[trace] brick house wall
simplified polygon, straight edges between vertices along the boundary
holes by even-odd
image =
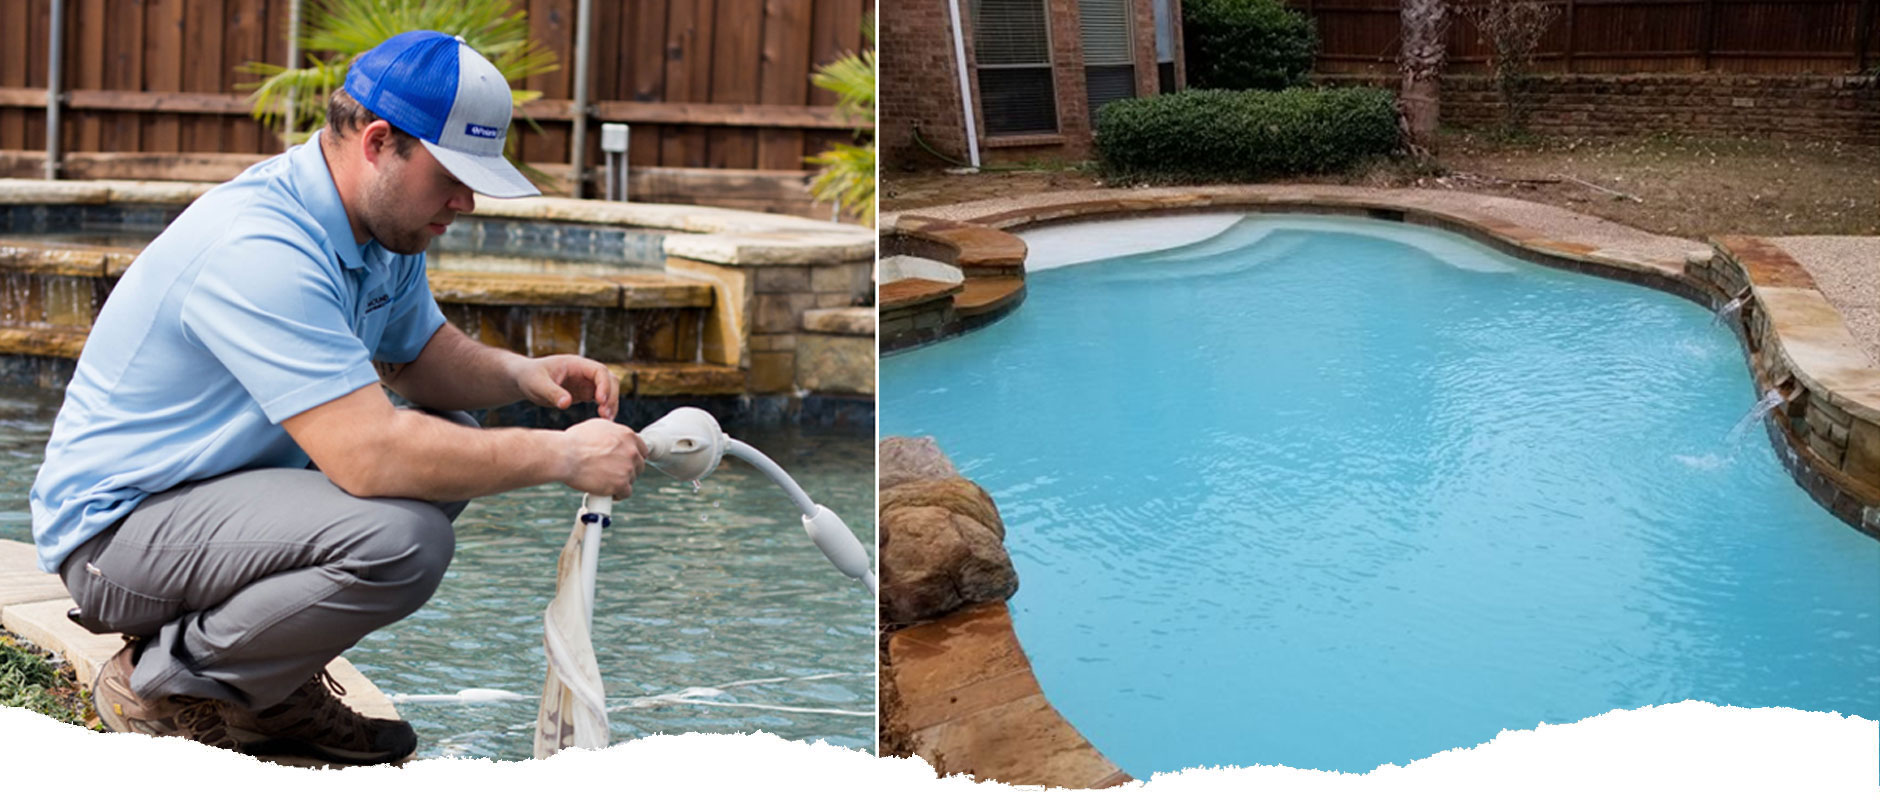
[[[917,127],[922,141],[955,160],[967,161],[968,147],[961,107],[948,0],[908,0],[881,18],[880,108],[877,132],[888,168],[928,168],[949,165],[917,146],[912,135]],[[982,164],[1040,159],[1081,160],[1091,157],[1093,148],[1077,0],[1045,0],[1058,131],[1052,134],[988,137],[977,99],[979,91],[968,0],[959,0],[971,92],[975,99],[974,113]],[[1136,96],[1158,94],[1153,0],[1132,0]],[[1171,0],[1176,87],[1185,85],[1179,0]]]
[[[1544,75],[1535,77],[1533,110],[1527,124],[1534,133],[1575,136],[1623,136],[1671,132],[1703,136],[1750,136],[1880,144],[1880,84],[1873,77],[1805,75],[1739,75],[1698,73],[1633,75]],[[1488,128],[1500,124],[1502,105],[1490,77],[1451,74],[1442,78],[1442,124],[1463,128]],[[1322,85],[1375,85],[1396,90],[1395,77],[1317,76],[1314,81]]]

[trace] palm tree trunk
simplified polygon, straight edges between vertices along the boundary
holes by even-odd
[[[1413,153],[1420,156],[1435,153],[1440,106],[1440,76],[1446,57],[1447,16],[1444,0],[1401,0],[1400,10],[1402,48],[1399,65],[1402,76],[1400,99],[1404,132]]]

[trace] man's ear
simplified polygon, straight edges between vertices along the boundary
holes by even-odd
[[[395,145],[390,124],[384,120],[375,120],[361,129],[359,139],[360,154],[365,161],[375,167],[381,167],[381,159],[395,152]]]

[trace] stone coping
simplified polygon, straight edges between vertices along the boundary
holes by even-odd
[[[893,223],[884,226],[891,236],[901,236],[931,245],[939,251],[935,260],[954,265],[968,276],[983,272],[1022,275],[1027,253],[1027,245],[1021,238],[994,227],[910,213],[898,215]],[[897,243],[898,247],[906,249],[928,249],[912,243]]]
[[[1245,185],[1237,186],[1100,189],[1034,194],[905,211],[881,216],[882,228],[898,230],[903,220],[926,227],[929,219],[971,223],[1009,232],[1051,222],[1178,213],[1207,209],[1289,212],[1362,213],[1447,227],[1513,245],[1532,253],[1673,277],[1681,276],[1686,252],[1702,245],[1691,240],[1653,234],[1594,217],[1530,201],[1449,191],[1310,185]]]
[[[819,309],[806,310],[803,314],[801,329],[807,332],[837,335],[873,337],[876,331],[876,313],[873,307],[851,307],[849,308]]]
[[[1747,275],[1750,288],[1774,330],[1771,344],[1782,353],[1796,380],[1808,389],[1839,401],[1835,404],[1855,417],[1880,424],[1880,371],[1845,324],[1839,311],[1820,290],[1808,270],[1769,239],[1746,236],[1718,236],[1713,240],[1720,254],[1742,267]],[[1774,384],[1786,376],[1772,375]]]
[[[898,698],[898,714],[908,744],[942,775],[964,771],[978,780],[1020,785],[1071,788],[1105,788],[1130,782],[1134,779],[1101,754],[1045,698],[1012,627],[1006,603],[994,602],[962,609],[942,618],[887,633],[887,659],[880,680],[890,685],[884,693]]]
[[[919,278],[906,278],[879,287],[877,298],[878,307],[885,312],[929,303],[959,294],[963,289],[963,284],[942,282]]]
[[[501,272],[481,270],[455,270],[432,267],[426,274],[437,301],[486,305],[561,306],[636,309],[645,308],[709,308],[713,301],[713,287],[708,283],[667,276],[662,272],[629,270],[575,275],[546,272]],[[77,245],[0,237],[0,272],[15,271],[54,276],[119,279],[141,251],[137,247]]]
[[[854,263],[874,257],[874,233],[864,227],[760,212],[685,205],[616,202],[553,197],[501,199],[478,196],[475,216],[524,219],[679,231],[664,238],[666,254],[725,265]],[[106,180],[84,181],[29,179],[0,179],[0,205],[41,204],[147,204],[186,205],[217,184],[211,183]]]

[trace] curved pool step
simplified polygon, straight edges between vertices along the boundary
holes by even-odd
[[[103,664],[124,645],[121,636],[92,634],[65,616],[74,605],[58,577],[38,570],[35,548],[28,543],[0,540],[0,626],[41,649],[57,654],[70,663],[81,686],[90,687]],[[363,715],[388,719],[400,718],[391,700],[342,656],[328,663],[327,671],[346,689],[342,701]],[[334,766],[316,759],[284,756],[260,758],[265,761],[293,766]]]

